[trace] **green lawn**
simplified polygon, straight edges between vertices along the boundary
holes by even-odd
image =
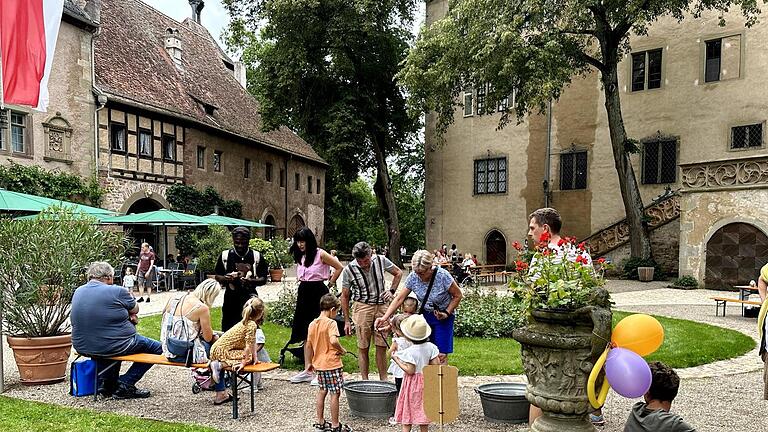
[[[90,431],[101,430],[113,432],[122,431],[171,432],[212,432],[216,429],[193,425],[155,421],[85,409],[77,409],[42,403],[16,399],[0,396],[0,430],[7,432],[19,431],[62,432]]]
[[[674,368],[689,367],[738,356],[750,351],[755,345],[754,340],[739,332],[709,325],[685,320],[657,317],[665,329],[665,340],[661,348],[646,359],[662,361]],[[459,368],[461,375],[495,375],[523,373],[519,344],[511,338],[455,338],[454,353],[449,356],[449,363]],[[277,362],[279,351],[290,337],[290,329],[268,322],[263,327],[267,340],[266,346],[273,360]],[[138,327],[141,334],[155,339],[159,339],[161,315],[142,318]],[[352,355],[343,357],[345,372],[358,372],[357,361]],[[341,344],[349,351],[356,352],[356,341],[354,337],[344,337]],[[291,354],[287,352],[285,367],[298,370],[301,366]],[[221,320],[221,308],[213,308],[212,319],[217,329]],[[630,313],[615,311],[613,317],[614,325]],[[374,361],[372,357],[370,363],[374,367]]]

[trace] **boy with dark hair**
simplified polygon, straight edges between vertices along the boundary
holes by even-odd
[[[339,422],[339,401],[341,389],[343,385],[343,365],[340,357],[347,352],[339,343],[339,332],[337,324],[334,319],[340,306],[340,300],[334,295],[329,293],[322,296],[320,300],[320,316],[310,323],[305,348],[308,358],[311,358],[311,366],[317,374],[319,387],[316,399],[316,405],[317,423],[313,424],[316,431],[345,432],[351,431],[350,427]],[[330,391],[331,397],[331,422],[326,421],[324,415],[325,399]]]
[[[675,371],[661,362],[649,363],[652,375],[651,387],[644,396],[645,402],[639,402],[634,405],[624,428],[624,432],[695,432],[694,428],[682,420],[680,416],[670,412],[671,405],[678,392],[680,380]]]

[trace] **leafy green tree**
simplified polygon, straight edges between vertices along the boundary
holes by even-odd
[[[217,207],[220,215],[238,218],[242,218],[242,202],[235,200],[225,200],[213,187],[209,186],[202,190],[197,189],[191,185],[171,185],[167,190],[167,198],[172,210],[184,213],[204,216],[212,214]],[[205,237],[208,232],[208,227],[179,227],[175,239],[176,248],[184,255],[201,252],[201,246],[198,241]]]
[[[390,250],[399,250],[401,233],[395,197],[389,172],[388,158],[402,152],[407,142],[413,139],[419,125],[417,118],[409,116],[403,92],[394,78],[407,54],[411,37],[410,26],[416,0],[223,0],[233,19],[229,31],[228,46],[243,53],[241,59],[249,69],[249,89],[260,101],[263,126],[267,131],[285,125],[296,131],[331,164],[326,183],[328,196],[335,197],[362,172],[372,168],[375,173],[374,191],[378,202],[380,218],[384,220]],[[329,199],[327,214],[339,214],[334,200]],[[394,254],[395,261],[399,264],[399,256]]]
[[[723,12],[734,6],[740,6],[750,26],[755,22],[759,11],[755,0],[592,0],[570,1],[535,0],[451,0],[446,17],[434,23],[422,32],[399,77],[412,96],[413,107],[420,111],[435,111],[437,115],[437,131],[440,136],[453,121],[454,111],[462,103],[455,98],[459,92],[481,83],[489,83],[492,87],[486,98],[486,107],[497,107],[502,100],[514,92],[514,98],[500,119],[500,127],[534,112],[543,112],[548,101],[559,97],[563,89],[574,77],[597,71],[603,88],[611,142],[623,202],[630,229],[631,255],[648,259],[652,255],[649,234],[643,222],[643,205],[636,179],[630,160],[630,154],[638,151],[636,142],[627,136],[622,115],[618,82],[617,66],[623,55],[629,51],[629,33],[646,34],[649,26],[661,16],[671,16],[681,21],[687,15],[696,17],[708,9]]]

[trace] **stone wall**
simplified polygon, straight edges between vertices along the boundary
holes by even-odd
[[[166,192],[169,185],[158,183],[154,183],[104,176],[100,178],[100,183],[106,192],[103,200],[102,207],[120,213],[126,213],[137,200],[147,198],[155,201],[164,208],[169,208]]]
[[[679,270],[680,221],[677,219],[651,232],[651,239],[654,258],[668,277],[677,277]],[[613,274],[620,274],[623,270],[621,267],[622,262],[630,257],[630,247],[628,243],[607,253],[604,257],[610,259],[616,267]]]

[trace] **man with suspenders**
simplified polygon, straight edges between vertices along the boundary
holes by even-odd
[[[387,380],[387,369],[386,342],[384,338],[379,332],[374,332],[373,327],[375,319],[383,316],[399,285],[403,272],[387,258],[380,255],[373,255],[370,245],[365,242],[359,242],[353,248],[352,254],[354,258],[344,269],[342,275],[342,295],[341,300],[345,323],[345,334],[351,334],[350,309],[350,299],[355,302],[353,320],[355,324],[357,338],[359,367],[363,380],[368,380],[369,364],[369,348],[371,339],[373,336],[376,352],[376,363],[381,381]],[[391,287],[386,287],[384,275],[385,270],[393,276]]]

